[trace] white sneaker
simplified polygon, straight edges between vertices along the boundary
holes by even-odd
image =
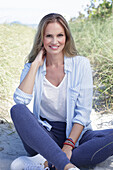
[[[79,168],[75,167],[71,168],[68,169],[70,170],[81,170]]]
[[[39,154],[33,157],[22,156],[18,158],[13,161],[10,167],[11,170],[44,170],[44,166],[45,158],[44,158],[40,155]]]

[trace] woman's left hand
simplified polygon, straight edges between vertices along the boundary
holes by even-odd
[[[68,145],[64,145],[62,149],[62,151],[66,153],[67,158],[70,160],[72,155],[72,150],[73,148],[72,147]]]
[[[68,145],[64,145],[62,149],[62,151],[66,153],[67,158],[70,160],[72,155],[72,150],[73,148],[72,147]],[[51,166],[54,167],[54,166],[55,165]],[[57,170],[56,167],[55,170]]]

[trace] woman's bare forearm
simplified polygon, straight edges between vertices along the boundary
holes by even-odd
[[[42,49],[38,54],[35,59],[32,63],[29,71],[24,79],[21,83],[18,88],[24,92],[28,94],[32,94],[33,92],[34,85],[35,81],[35,78],[38,68],[43,65],[45,56],[43,56],[44,52],[44,49]]]
[[[30,68],[29,71],[24,79],[21,83],[18,88],[24,92],[28,94],[32,94],[33,92],[34,85],[35,81],[35,77],[38,69],[39,67],[38,63],[37,65],[34,63],[32,63]]]
[[[83,125],[76,123],[73,125],[73,127],[69,136],[69,138],[74,139],[72,140],[76,143],[84,127]]]
[[[69,138],[71,138],[72,139],[74,143],[76,143],[84,127],[84,126],[81,125],[77,123],[76,122],[73,126],[73,127],[70,133]],[[71,159],[73,147],[69,145],[64,144],[62,150],[64,152],[65,152],[69,160]]]

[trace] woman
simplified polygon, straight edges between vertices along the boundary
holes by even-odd
[[[16,90],[14,94],[14,99],[17,104],[11,108],[11,116],[17,131],[22,141],[27,152],[32,156],[36,155],[33,162],[33,157],[28,158],[29,162],[20,167],[19,163],[20,159],[19,158],[14,161],[11,166],[12,170],[20,168],[27,169],[38,169],[37,158],[37,154],[40,153],[46,160],[45,167],[53,168],[54,165],[59,170],[76,170],[82,167],[92,167],[101,162],[113,154],[113,130],[92,131],[90,119],[90,115],[92,108],[92,100],[93,90],[92,75],[89,60],[82,56],[78,56],[69,27],[65,19],[59,14],[52,13],[43,17],[39,24],[37,33],[34,42],[33,47],[28,57],[28,62],[26,63],[21,75],[20,85]],[[34,100],[33,115],[26,106],[32,99],[34,94]],[[24,163],[27,157],[22,157]]]

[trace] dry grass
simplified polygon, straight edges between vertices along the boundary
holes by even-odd
[[[77,20],[74,22],[69,23],[76,45],[77,49],[81,55],[88,57],[90,59],[94,72],[94,81],[96,92],[98,91],[100,98],[104,107],[106,109],[113,109],[113,37],[113,18],[110,18],[104,21],[100,20]],[[14,91],[19,83],[21,71],[24,65],[25,58],[29,53],[32,46],[33,41],[36,30],[32,28],[25,26],[13,24],[14,25],[8,25],[2,24],[4,25],[0,25],[0,115],[5,115],[5,113],[8,113],[10,108],[13,103],[13,95]],[[95,101],[95,107],[99,108],[98,107]],[[97,97],[96,101],[98,101]]]
[[[20,76],[24,63],[25,58],[28,54],[31,48],[35,32],[35,30],[26,26],[19,25],[13,24],[15,25],[8,25],[2,24],[4,25],[0,25],[0,115],[3,115],[9,112],[9,109],[13,103],[13,95],[14,91],[19,83]]]

